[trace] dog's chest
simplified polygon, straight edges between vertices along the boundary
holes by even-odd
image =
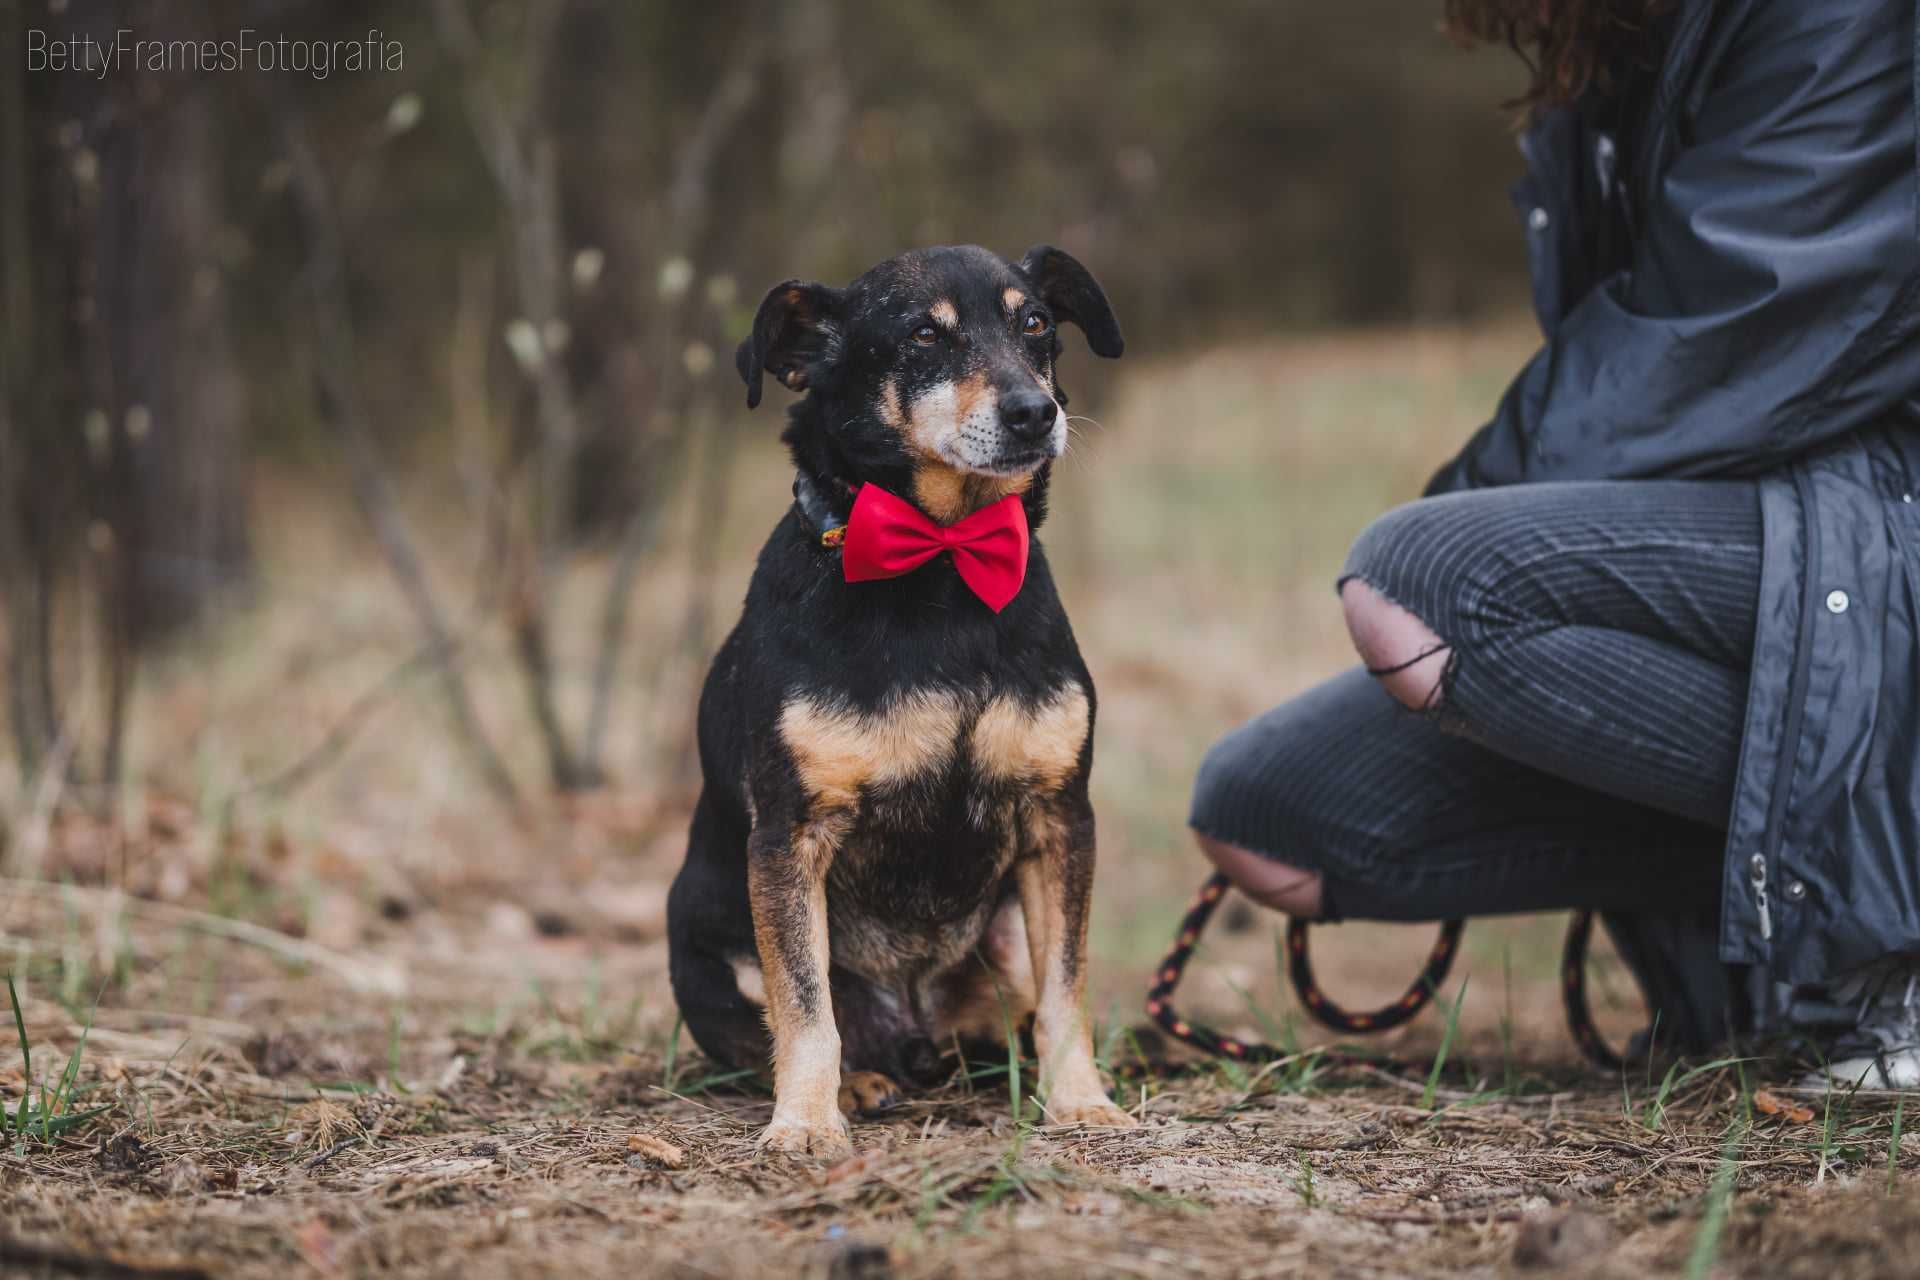
[[[1077,768],[1090,725],[1089,701],[1077,683],[1062,682],[1043,696],[1028,699],[1005,693],[986,695],[937,685],[898,694],[867,710],[827,697],[804,695],[789,699],[782,707],[779,730],[812,811],[894,813],[910,824],[914,811],[958,791],[982,800],[1005,794],[1043,795],[1058,792]]]
[[[778,729],[805,795],[807,822],[828,825],[838,836],[829,873],[829,905],[837,926],[867,921],[886,933],[925,937],[931,926],[963,921],[992,907],[1016,853],[1019,809],[1057,796],[1078,770],[1090,727],[1090,703],[1083,687],[1065,680],[1037,698],[932,686],[899,694],[868,710],[811,695],[793,698],[783,706]],[[889,950],[907,944],[892,937]]]

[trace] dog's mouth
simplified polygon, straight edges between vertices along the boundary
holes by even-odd
[[[1009,439],[986,441],[962,435],[959,440],[946,442],[934,451],[934,456],[956,471],[1003,480],[1024,478],[1061,455],[1064,441],[1057,432],[1048,438],[1032,442]]]
[[[1041,446],[1003,450],[987,463],[965,463],[965,469],[981,474],[1004,479],[1017,478],[1029,475],[1057,456],[1052,448]]]

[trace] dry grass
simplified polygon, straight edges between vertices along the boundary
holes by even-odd
[[[1480,334],[1419,333],[1252,347],[1132,373],[1075,397],[1106,425],[1083,424],[1046,537],[1102,697],[1096,795],[1104,835],[1094,940],[1102,1054],[1141,1130],[1104,1134],[1037,1127],[1011,1107],[1007,1064],[979,1064],[944,1090],[856,1128],[857,1156],[824,1171],[753,1151],[769,1103],[757,1082],[719,1078],[677,1031],[664,979],[663,904],[693,790],[686,727],[705,652],[730,614],[786,481],[770,441],[737,458],[711,575],[687,567],[693,512],[681,512],[638,602],[612,795],[506,818],[479,797],[425,687],[404,686],[311,785],[284,799],[248,795],[247,783],[294,760],[412,648],[390,587],[324,481],[262,478],[268,558],[258,599],[162,660],[142,686],[133,785],[93,814],[29,786],[2,798],[8,845],[0,873],[0,961],[19,976],[37,1096],[88,1032],[64,1115],[107,1108],[46,1140],[9,1134],[0,1156],[0,1274],[455,1275],[1400,1275],[1495,1273],[1532,1263],[1583,1274],[1903,1275],[1920,1244],[1911,1143],[1895,1143],[1895,1101],[1802,1096],[1812,1118],[1754,1108],[1753,1090],[1781,1071],[1758,1063],[1617,1081],[1584,1073],[1558,1026],[1555,919],[1475,924],[1455,980],[1470,980],[1444,1086],[1427,1108],[1418,1085],[1292,1066],[1257,1077],[1165,1055],[1152,1034],[1127,1035],[1148,972],[1201,871],[1183,836],[1186,789],[1199,755],[1221,730],[1347,661],[1329,585],[1347,543],[1371,514],[1407,496],[1492,399],[1528,343],[1520,326]],[[1274,1019],[1313,1041],[1275,979],[1270,921],[1230,910],[1187,984],[1190,1007],[1233,1027]],[[1427,941],[1425,931],[1351,925],[1323,933],[1320,969],[1355,1002],[1397,992]],[[488,720],[526,778],[537,774],[503,640],[483,627],[462,647]],[[446,581],[471,570],[454,494],[423,480],[410,492],[435,527]],[[1626,981],[1602,961],[1598,993],[1616,1035],[1637,1020]],[[585,621],[557,646],[569,700],[584,686]],[[1440,1040],[1432,1014],[1382,1048],[1418,1056]],[[0,1103],[16,1106],[28,1084],[12,1052],[0,1053]],[[708,623],[688,628],[688,599],[708,601]]]

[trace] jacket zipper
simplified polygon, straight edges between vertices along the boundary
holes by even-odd
[[[1803,464],[1795,464],[1791,472],[1802,514],[1805,552],[1802,615],[1794,668],[1790,678],[1786,717],[1767,823],[1761,834],[1771,850],[1777,850],[1783,839],[1782,831],[1803,725],[1812,654],[1820,580],[1821,538],[1811,481]],[[1753,891],[1762,942],[1772,941],[1772,927],[1767,890],[1770,864],[1767,850],[1751,855],[1749,881]]]
[[[1668,148],[1655,145],[1657,139],[1663,140],[1671,133],[1685,74],[1691,70],[1713,15],[1715,0],[1695,0],[1677,19],[1664,56],[1653,103],[1638,131],[1634,154],[1629,157],[1633,188],[1649,197],[1658,189],[1654,171]]]

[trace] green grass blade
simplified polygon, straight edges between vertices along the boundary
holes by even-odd
[[[1430,1069],[1422,1097],[1422,1109],[1432,1111],[1439,1081],[1457,1031],[1459,1018],[1466,993],[1469,979],[1463,978],[1456,998],[1449,1009],[1441,1043]]]
[[[23,1094],[14,1118],[13,1128],[22,1133],[32,1089],[32,1075],[29,1037],[25,1028],[23,1012],[18,998],[13,974],[10,970],[6,979],[8,992],[23,1062]],[[0,1123],[5,1120],[5,1108],[0,1104]]]
[[[1016,1128],[1022,1124],[1023,1118],[1023,1103],[1020,1053],[1018,1037],[1009,1018],[1006,1029],[1008,1060],[1007,1067],[1008,1073],[1011,1117]]]
[[[1724,1057],[1681,1072],[1681,1063],[1676,1062],[1670,1067],[1657,1092],[1649,1101],[1643,1115],[1642,1126],[1650,1130],[1657,1130],[1663,1122],[1672,1096],[1701,1075],[1731,1067],[1739,1068],[1752,1059],[1737,1057]]]
[[[1280,1025],[1258,1004],[1251,991],[1222,974],[1221,979],[1239,998],[1261,1029],[1263,1038],[1267,1043],[1278,1045],[1283,1035]]]
[[[1903,1127],[1904,1094],[1897,1099],[1895,1112],[1893,1117],[1887,1165],[1886,1193],[1890,1196],[1893,1192],[1896,1182]]]
[[[1719,1241],[1728,1216],[1733,1187],[1738,1170],[1737,1153],[1745,1128],[1736,1121],[1729,1126],[1728,1136],[1723,1146],[1718,1168],[1708,1194],[1706,1208],[1689,1257],[1686,1273],[1687,1280],[1705,1280],[1711,1271],[1717,1257]]]
[[[687,1097],[697,1096],[722,1086],[732,1084],[757,1076],[760,1072],[755,1067],[729,1070],[719,1070],[688,1081],[670,1091],[679,1095]]]
[[[69,1105],[74,1095],[80,1063],[91,1031],[91,1026],[97,1011],[97,995],[95,1007],[90,1011],[82,1029],[82,1033],[66,1064],[55,1090],[55,1103],[62,1111]]]
[[[676,1011],[676,1016],[669,1035],[664,1056],[663,1074],[664,1086],[670,1091],[675,1090],[678,1048],[684,1017],[680,1012]]]

